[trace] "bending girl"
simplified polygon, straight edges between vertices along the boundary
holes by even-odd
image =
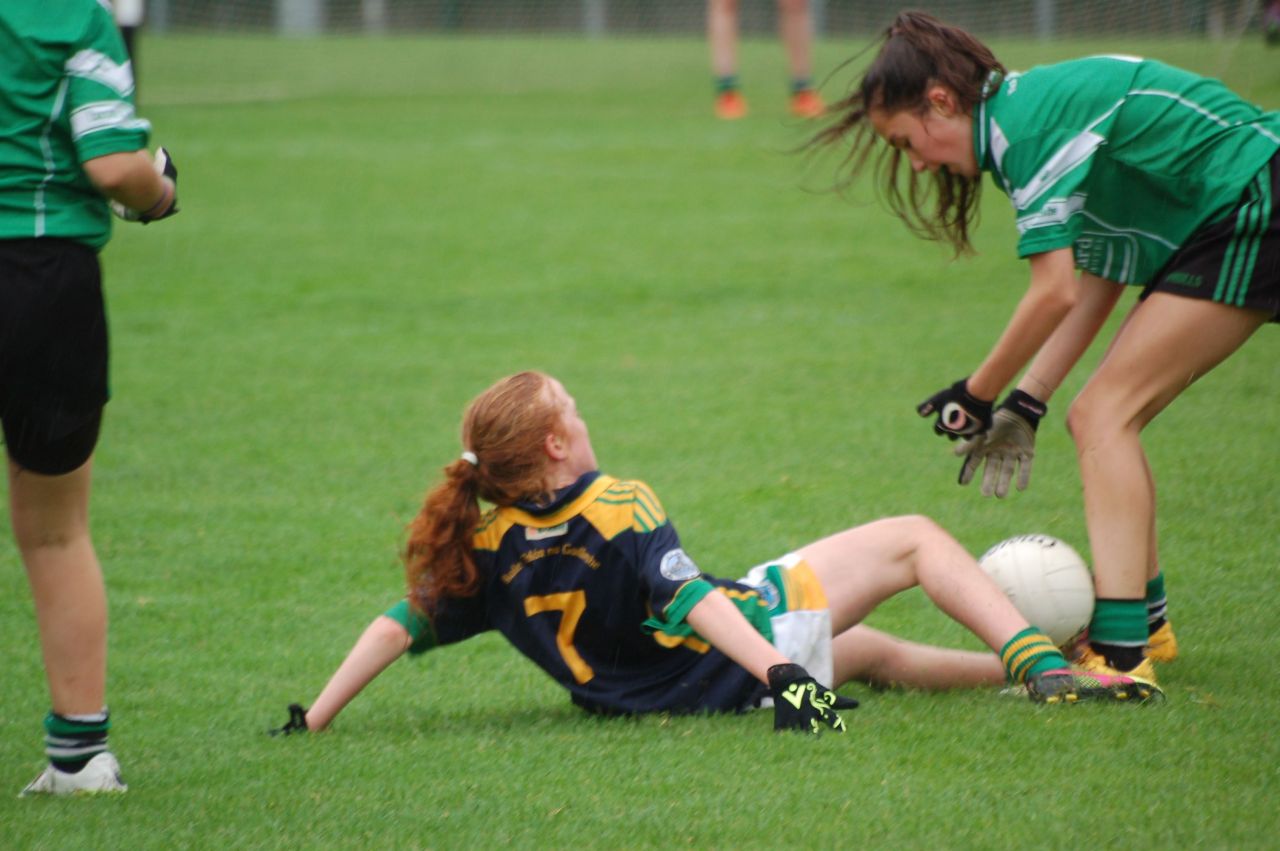
[[[1156,678],[1152,663],[1177,656],[1156,551],[1154,480],[1139,439],[1143,429],[1193,381],[1212,369],[1280,311],[1280,209],[1272,204],[1280,182],[1280,114],[1261,112],[1216,81],[1153,61],[1124,56],[1096,56],[1010,74],[982,42],[921,12],[904,12],[888,28],[878,53],[849,96],[831,108],[836,118],[813,143],[849,145],[847,178],[853,180],[877,149],[876,167],[888,202],[916,233],[968,250],[984,171],[1013,204],[1019,233],[1017,254],[1029,262],[1030,286],[986,358],[968,375],[918,405],[920,416],[936,415],[935,432],[963,442],[962,485],[984,465],[983,494],[1005,496],[1015,471],[1020,489],[1029,483],[1036,428],[1050,398],[1102,326],[1127,285],[1142,287],[1141,295],[1067,415],[1081,473],[1098,599],[1080,664],[1092,672]],[[993,412],[993,402],[1025,367],[1020,381]]]

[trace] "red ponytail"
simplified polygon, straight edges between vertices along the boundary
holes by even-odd
[[[473,400],[463,417],[462,444],[476,458],[476,464],[461,457],[444,468],[444,481],[428,492],[421,510],[410,524],[404,558],[409,595],[414,605],[427,612],[440,598],[471,596],[479,591],[481,579],[472,552],[473,538],[481,518],[479,499],[500,506],[541,498],[543,494],[547,458],[542,448],[546,437],[555,427],[561,412],[550,396],[550,377],[538,372],[525,372],[500,380]]]

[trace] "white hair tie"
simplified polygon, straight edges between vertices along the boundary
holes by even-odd
[[[469,450],[461,452],[461,459],[467,462],[473,466],[478,466],[478,459],[475,453]]]
[[[991,69],[988,74],[985,80],[980,93],[979,100],[984,101],[996,94],[1003,82],[1004,78],[1004,74],[997,69]]]

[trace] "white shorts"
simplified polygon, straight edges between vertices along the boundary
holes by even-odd
[[[769,607],[774,646],[792,662],[801,666],[819,683],[833,689],[832,625],[828,603],[820,582],[810,566],[797,554],[792,553],[754,567],[739,581],[757,589]],[[766,698],[761,706],[771,706],[771,699]]]

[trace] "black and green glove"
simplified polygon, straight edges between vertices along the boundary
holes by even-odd
[[[841,732],[845,731],[845,723],[835,710],[858,708],[858,700],[843,697],[816,682],[802,666],[790,663],[772,666],[767,673],[769,686],[774,706],[774,730],[797,730],[819,734],[825,727]]]

